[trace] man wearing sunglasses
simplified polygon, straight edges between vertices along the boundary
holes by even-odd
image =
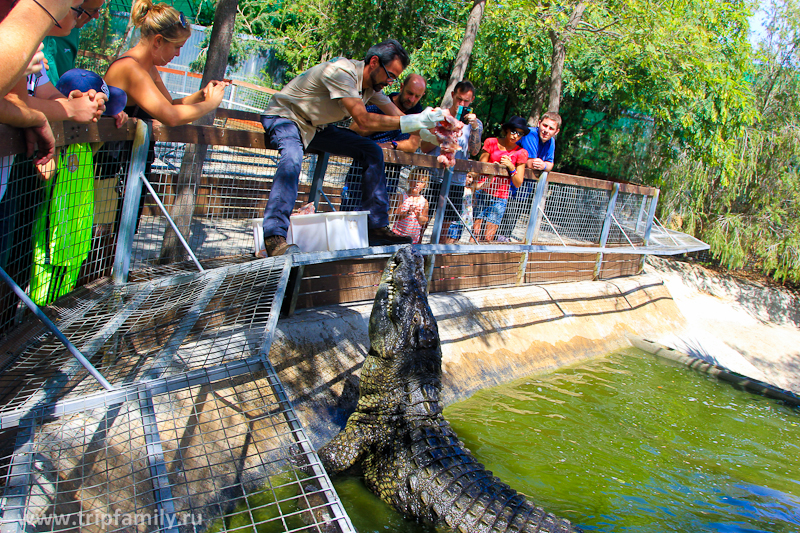
[[[67,36],[49,36],[44,39],[44,47],[43,51],[48,62],[48,76],[51,82],[55,85],[63,73],[75,67],[79,43],[80,29],[90,21],[99,18],[101,9],[105,0],[85,0],[81,5],[72,8],[72,15],[76,20],[74,28]]]
[[[299,248],[286,242],[290,216],[296,201],[304,149],[312,149],[352,158],[365,168],[362,183],[362,208],[368,211],[368,238],[370,246],[377,246],[410,243],[412,239],[391,232],[388,215],[389,201],[387,192],[382,149],[373,141],[350,130],[331,125],[350,116],[358,129],[376,132],[401,129],[404,133],[432,127],[443,118],[442,110],[428,108],[416,115],[405,115],[381,90],[398,79],[409,62],[408,54],[398,41],[391,39],[370,47],[363,61],[338,58],[317,65],[299,75],[273,96],[262,117],[267,145],[274,147],[281,153],[264,215],[263,230],[267,255],[274,256],[300,252]],[[370,103],[378,106],[385,114],[369,113],[365,106]]]

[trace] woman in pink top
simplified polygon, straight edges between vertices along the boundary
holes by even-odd
[[[428,173],[420,168],[410,172],[408,179],[408,191],[401,194],[396,201],[398,205],[393,214],[399,217],[393,225],[392,230],[399,235],[410,236],[415,244],[420,242],[422,229],[428,221],[428,201],[421,194],[427,185],[428,179]]]
[[[511,182],[516,187],[520,187],[523,183],[525,167],[528,157],[527,151],[516,144],[518,140],[529,132],[529,127],[522,117],[515,116],[508,120],[501,128],[502,138],[486,138],[480,158],[481,162],[499,163],[507,168],[510,176],[483,176],[476,185],[473,232],[479,240],[492,241],[504,214],[509,196]],[[481,234],[484,219],[486,221],[485,228],[485,235]]]

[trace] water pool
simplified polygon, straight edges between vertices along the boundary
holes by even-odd
[[[631,349],[550,374],[523,379],[511,384],[481,391],[469,399],[446,408],[445,415],[468,448],[496,475],[550,511],[568,518],[587,531],[652,533],[659,532],[800,532],[800,412],[775,401],[745,392],[678,364]],[[404,519],[367,490],[358,478],[335,478],[335,486],[356,528],[362,533],[370,531],[422,532],[431,529]]]

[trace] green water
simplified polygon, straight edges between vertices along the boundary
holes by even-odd
[[[661,532],[800,532],[800,411],[742,391],[681,366],[633,349],[553,373],[479,392],[470,399],[446,408],[445,415],[468,448],[496,475],[550,511],[568,518],[588,531],[652,533]],[[358,478],[337,478],[334,484],[356,528],[361,532],[422,532],[430,529],[402,518],[366,490]]]

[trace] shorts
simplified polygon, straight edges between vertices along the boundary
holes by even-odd
[[[489,223],[497,225],[500,224],[507,205],[507,199],[501,198],[497,198],[481,191],[475,192],[475,213],[474,220],[482,219]]]

